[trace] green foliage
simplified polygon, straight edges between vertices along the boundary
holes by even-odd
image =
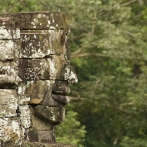
[[[82,143],[83,143],[86,131],[85,130],[85,126],[81,126],[80,122],[77,119],[77,113],[73,111],[68,111],[66,115],[65,119],[62,124],[63,125],[58,125],[57,128],[57,134],[56,141],[69,144],[74,145],[78,147],[83,147]]]
[[[124,139],[123,139],[121,144],[120,142],[121,147],[132,147],[130,146],[135,147],[147,147],[147,143],[146,139],[142,140],[144,139],[132,139],[128,137],[124,137]]]
[[[39,10],[39,7],[37,3],[36,4],[36,0],[0,0],[0,12],[3,13],[9,13],[20,12],[24,12],[35,11]]]

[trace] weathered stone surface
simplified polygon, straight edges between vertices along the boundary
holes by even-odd
[[[64,69],[65,64],[61,57],[59,56],[50,56],[50,58],[38,59],[31,59],[33,60],[27,59],[20,59],[19,62],[19,74],[20,78],[24,81],[28,80],[29,81],[41,80],[58,79],[64,79],[62,72]]]
[[[13,60],[17,58],[18,58],[19,43],[19,41],[13,40],[0,40],[0,60],[2,61]]]
[[[23,105],[21,106],[20,104],[19,108],[20,116],[21,125],[26,129],[30,127],[31,127],[31,117],[30,119],[31,115],[31,112],[29,106],[30,105]]]
[[[64,105],[70,102],[70,100],[68,96],[56,94],[52,94],[52,97],[56,100],[60,102],[60,103]]]
[[[20,29],[17,27],[16,27],[14,19],[11,17],[3,17],[5,18],[0,18],[0,39],[19,39],[20,37]]]
[[[68,82],[66,81],[62,81],[56,80],[53,86],[52,91],[54,94],[64,94],[65,95],[70,93],[70,89],[68,85]]]
[[[16,92],[16,90],[4,89],[0,89],[0,117],[4,118],[5,117],[10,117],[17,116],[17,115],[16,111],[18,107],[18,102],[17,104],[18,100],[18,96]]]
[[[70,87],[69,89],[67,81],[60,81],[48,80],[43,81],[39,80],[40,81],[28,81],[25,83],[21,83],[18,87],[19,100],[19,104],[37,104],[41,103],[43,105],[53,106],[57,106],[61,104],[63,105],[67,104],[70,100],[69,100],[68,96],[66,96],[70,91]]]
[[[63,106],[53,107],[46,106],[40,105],[38,105],[34,110],[34,114],[40,118],[41,119],[45,121],[47,121],[52,124],[58,124],[62,122],[65,116],[65,108]]]
[[[64,70],[63,74],[64,72],[63,76],[64,74],[64,79],[68,81],[68,83],[77,83],[78,81],[77,75],[75,71],[72,66],[68,65]]]
[[[67,23],[66,23],[64,14],[60,12],[33,12],[29,13],[24,13],[8,14],[1,14],[0,16],[3,17],[14,17],[14,19],[17,23],[17,24],[20,28],[21,30],[38,29],[47,29],[45,30],[52,29],[63,29],[67,28]]]
[[[65,47],[65,31],[61,30],[25,30],[21,31],[21,45],[20,54],[20,58],[42,58],[49,55],[54,54],[59,54],[64,53],[67,49]]]
[[[34,131],[32,130],[36,131],[34,130],[38,131],[36,130],[41,131],[52,131],[53,135],[54,133],[54,125],[49,123],[48,121],[45,121],[35,116],[33,110],[30,112],[32,112],[31,115],[31,120],[33,125],[30,129],[29,131]]]
[[[4,142],[2,143],[8,142],[12,142],[17,144],[19,143],[22,136],[20,135],[22,135],[20,125],[19,120],[14,118],[0,118],[0,129],[1,127],[0,132],[0,141]]]
[[[69,100],[68,96],[58,95],[52,94],[51,90],[53,89],[50,90],[48,91],[47,92],[44,97],[42,102],[40,104],[44,106],[57,107],[61,106],[62,104],[63,106],[68,103],[70,99]]]
[[[0,83],[0,87],[2,87],[1,85],[8,84],[14,84],[18,85],[18,84],[21,80],[18,75],[18,69],[17,65],[18,66],[16,62],[0,62]]]
[[[76,146],[61,144],[63,143],[50,143],[52,142],[48,143],[34,142],[25,141],[21,146],[21,147],[76,147]],[[20,145],[18,145],[14,143],[10,142],[12,143],[9,142],[8,143],[2,144],[1,143],[1,147],[20,147]]]
[[[61,56],[60,56],[53,55],[49,57],[51,58],[37,59],[31,59],[33,60],[27,59],[20,59],[19,62],[19,75],[22,80],[25,81],[45,80],[56,80],[54,79],[63,80],[68,80],[69,83],[77,83],[78,79],[77,80],[77,76],[72,68],[67,62],[65,58]]]
[[[19,96],[20,94],[19,99],[19,103],[22,104],[28,104],[26,103],[33,104],[39,104],[43,99],[48,90],[50,90],[54,82],[55,81],[49,80],[42,81],[38,80],[40,81],[27,81],[27,83],[22,83],[19,85],[18,92]]]
[[[77,146],[67,145],[59,143],[47,143],[33,142],[26,142],[28,141],[24,142],[23,146],[21,147],[75,147]]]
[[[53,130],[48,131],[44,131],[40,130],[42,131],[34,130],[30,130],[28,134],[29,141],[32,142],[43,142],[48,143],[55,142],[55,137],[53,135],[53,133],[54,135]]]
[[[44,142],[45,140],[42,139],[46,137],[45,136],[47,137],[46,140],[46,142],[53,142],[55,141],[55,137],[54,133],[55,135],[54,129],[54,125],[50,124],[49,121],[45,121],[42,119],[41,119],[34,114],[34,110],[32,109],[31,109],[32,111],[31,116],[32,124],[33,124],[31,128],[29,129],[28,133],[28,137],[27,137],[29,141],[33,142],[37,141],[35,142]]]

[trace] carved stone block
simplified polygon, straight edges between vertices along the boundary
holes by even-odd
[[[23,146],[21,147],[29,147],[27,146],[32,147],[77,147],[75,146],[69,145],[58,143],[45,143],[31,142],[24,142]]]
[[[9,14],[1,14],[0,16],[5,17],[14,17],[14,19],[17,23],[21,30],[38,29],[38,30],[43,29],[47,29],[45,30],[52,29],[62,29],[67,28],[67,25],[65,19],[65,15],[64,17],[63,13],[59,12],[33,12],[29,13],[25,13]]]
[[[53,133],[54,135],[54,125],[51,124],[47,121],[45,121],[35,116],[33,111],[32,110],[31,117],[33,126],[31,127],[29,131],[33,131],[34,133],[35,130],[38,131],[36,130],[41,131],[49,131]]]
[[[42,131],[34,130],[30,130],[28,134],[29,141],[32,142],[41,142],[50,143],[55,141],[55,136],[54,138],[53,133],[54,135],[53,130],[47,131]]]
[[[52,107],[40,105],[39,105],[35,108],[34,113],[35,115],[39,117],[39,118],[52,124],[58,124],[62,122],[65,116],[65,108],[63,106],[57,107]]]
[[[49,55],[54,54],[60,54],[64,52],[65,52],[65,36],[63,30],[24,30],[22,31],[21,32],[21,45],[20,54],[20,58],[42,58]]]
[[[54,94],[61,94],[65,95],[70,93],[70,89],[68,85],[68,82],[66,81],[62,81],[56,80],[53,86],[52,91]]]
[[[20,105],[19,108],[20,115],[20,119],[22,126],[26,129],[30,127],[31,127],[31,120],[30,116],[31,118],[31,113],[29,105]]]
[[[67,65],[67,62],[65,58],[61,56],[50,56],[50,58],[38,59],[31,59],[33,60],[25,59],[20,59],[19,62],[19,67],[22,67],[20,68],[19,69],[19,74],[20,78],[24,81],[29,81],[46,80],[64,80],[69,82],[70,83],[77,83],[78,79],[77,80],[77,76],[74,71],[70,65]]]
[[[19,39],[20,37],[20,32],[19,28],[15,25],[15,22],[13,18],[11,17],[3,17],[5,18],[0,18],[0,39]]]
[[[2,61],[13,60],[17,58],[18,58],[18,51],[19,45],[19,41],[15,40],[0,40],[0,60]]]
[[[18,102],[17,104],[18,100],[18,96],[16,92],[16,90],[4,89],[0,89],[0,117],[12,117],[17,116],[16,110],[18,109]]]
[[[23,137],[23,133],[24,133],[20,127],[20,124],[18,119],[14,118],[0,118],[0,129],[1,127],[0,132],[0,141],[1,139],[4,143],[7,142],[12,142],[16,144],[20,144],[19,143],[21,144],[21,138]]]
[[[18,69],[17,65],[18,66],[16,62],[0,62],[0,87],[6,88],[14,84],[15,86],[15,84],[18,85],[18,84],[21,80],[18,75]]]
[[[52,94],[53,100],[54,98],[57,102],[58,101],[63,105],[64,105],[70,102],[70,101],[69,97],[64,95]]]
[[[33,104],[39,104],[43,99],[46,93],[50,88],[53,85],[54,81],[50,80],[40,81],[40,80],[38,81],[27,81],[27,83],[21,83],[18,88],[18,94],[20,95],[19,98],[19,103],[22,104],[28,104],[26,103]]]
[[[29,81],[42,80],[46,80],[53,79],[51,80],[57,79],[62,80],[66,79],[64,77],[64,70],[66,65],[66,61],[60,56],[50,56],[50,58],[38,59],[31,59],[33,60],[25,59],[20,59],[19,62],[19,74],[20,78],[24,81],[28,80]]]

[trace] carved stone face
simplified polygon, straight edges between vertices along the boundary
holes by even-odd
[[[24,101],[24,99],[28,101],[28,104],[35,106],[38,105],[34,110],[35,114],[40,117],[52,122],[59,123],[62,121],[64,115],[60,112],[57,120],[53,120],[49,118],[49,116],[43,114],[42,110],[51,111],[48,107],[53,107],[52,110],[56,107],[61,107],[65,105],[70,101],[67,95],[70,91],[69,86],[68,88],[68,83],[77,83],[77,77],[73,69],[70,65],[67,45],[67,38],[66,34],[63,30],[57,31],[58,30],[40,31],[41,30],[32,31],[28,31],[21,31],[21,46],[19,64],[19,76],[23,81],[19,87],[19,94],[24,96],[20,101]],[[58,111],[63,111],[62,109]]]
[[[34,13],[29,13],[7,14],[1,16],[6,18],[2,18],[2,23],[0,20],[0,45],[1,43],[0,52],[0,83],[1,99],[0,104],[4,107],[2,104],[5,103],[6,105],[4,109],[0,114],[3,119],[0,119],[0,124],[4,123],[3,132],[6,132],[7,128],[7,124],[13,124],[9,126],[12,133],[19,137],[15,141],[9,132],[0,137],[1,140],[16,142],[20,142],[25,139],[34,142],[50,142],[54,141],[54,126],[62,122],[64,115],[65,108],[63,107],[70,101],[67,95],[70,91],[68,84],[78,82],[77,77],[73,69],[70,65],[69,57],[68,38],[68,31],[64,16],[62,13],[42,12],[36,12]]]
[[[49,19],[47,14],[33,14],[33,20],[31,17],[31,22],[29,27],[34,28],[29,30],[21,30],[20,33],[21,42],[21,46],[19,54],[19,76],[22,80],[22,82],[19,86],[18,92],[21,96],[20,100],[20,104],[28,103],[31,109],[30,114],[30,122],[29,119],[29,114],[28,116],[28,120],[24,121],[24,116],[22,120],[21,120],[25,127],[30,126],[28,136],[29,140],[37,142],[47,142],[54,141],[54,126],[62,122],[64,116],[65,110],[64,106],[70,101],[67,95],[70,91],[68,83],[77,83],[77,77],[73,69],[70,65],[69,56],[67,29],[62,27],[60,27],[60,23],[55,19],[55,15],[50,14],[51,18]],[[38,26],[38,22],[44,20],[44,27],[40,28],[41,22]],[[22,109],[20,106],[20,112]],[[42,138],[41,136],[47,136]],[[45,21],[47,23],[45,26]]]

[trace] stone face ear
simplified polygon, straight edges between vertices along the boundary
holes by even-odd
[[[70,98],[69,100],[68,96],[62,95],[52,94],[53,99],[57,100],[58,101],[63,105],[64,105],[70,102]]]

